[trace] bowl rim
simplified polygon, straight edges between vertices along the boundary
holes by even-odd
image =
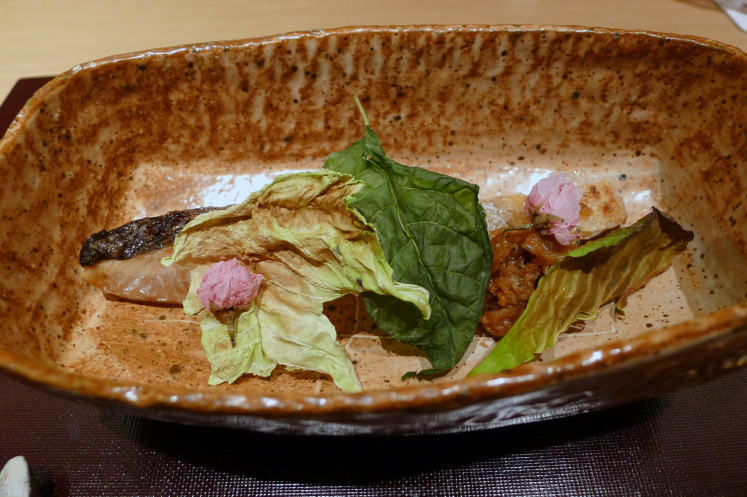
[[[616,339],[600,347],[584,349],[546,363],[530,362],[504,373],[483,375],[441,382],[422,380],[417,384],[406,385],[389,390],[370,390],[357,393],[305,394],[292,393],[279,395],[256,392],[230,393],[219,391],[197,391],[187,388],[137,383],[81,374],[47,363],[41,363],[17,357],[5,350],[0,350],[0,370],[19,379],[62,395],[95,400],[138,408],[176,409],[206,414],[242,414],[265,415],[300,414],[319,415],[333,413],[371,413],[396,410],[447,410],[479,402],[516,396],[546,389],[558,384],[602,373],[624,370],[653,357],[662,358],[732,333],[747,333],[747,303],[728,307],[696,319],[643,333],[626,340]],[[747,366],[747,360],[733,366],[733,370]]]
[[[137,383],[76,373],[51,363],[39,362],[14,355],[12,351],[0,350],[0,371],[18,379],[58,394],[112,403],[138,410],[154,408],[209,414],[278,416],[283,415],[320,415],[332,413],[371,413],[396,410],[446,410],[487,400],[504,398],[541,390],[563,382],[597,373],[628,368],[654,355],[662,357],[729,333],[747,331],[747,302],[727,307],[689,321],[639,334],[631,339],[614,339],[603,346],[585,349],[546,363],[526,363],[508,372],[433,383],[426,380],[388,390],[371,390],[350,394],[339,392],[328,394],[268,394],[257,392],[231,393]],[[415,31],[446,32],[462,31],[497,32],[567,32],[617,36],[643,36],[708,46],[745,58],[745,53],[736,47],[701,37],[643,30],[632,30],[566,25],[500,25],[452,24],[446,25],[358,26],[300,31],[254,38],[180,45],[113,55],[76,65],[53,79],[36,92],[17,115],[0,141],[0,153],[14,141],[48,96],[70,83],[77,73],[126,60],[154,57],[186,50],[212,50],[217,48],[250,46],[292,38],[331,36],[363,32],[372,33]],[[737,366],[747,366],[747,360]]]
[[[695,44],[723,50],[738,56],[747,56],[745,52],[735,46],[700,36],[640,29],[628,29],[584,26],[570,24],[566,25],[542,24],[408,24],[404,25],[356,25],[295,31],[241,39],[221,40],[171,45],[163,47],[115,54],[80,63],[58,75],[48,82],[30,98],[12,122],[0,140],[0,151],[4,146],[6,141],[21,130],[35,110],[39,108],[45,97],[63,86],[80,71],[89,70],[99,66],[134,59],[153,57],[187,50],[202,51],[218,48],[237,47],[274,42],[286,39],[321,37],[362,32],[401,32],[410,31],[443,32],[471,31],[486,32],[558,32],[604,34],[615,36],[641,36],[664,40],[676,41]]]

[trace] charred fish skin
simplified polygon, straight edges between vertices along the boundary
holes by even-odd
[[[80,265],[85,267],[94,265],[102,260],[124,260],[160,248],[173,242],[177,234],[191,221],[197,216],[221,208],[213,207],[203,207],[193,209],[172,211],[160,216],[140,218],[108,231],[102,230],[89,236],[83,244],[79,256]]]

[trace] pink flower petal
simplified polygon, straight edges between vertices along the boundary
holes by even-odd
[[[233,258],[227,261],[222,261],[215,264],[206,271],[197,293],[200,300],[207,310],[216,310],[239,307],[247,305],[257,296],[262,280],[262,275],[253,273],[247,268],[240,265],[237,259]]]
[[[551,215],[560,218],[551,222],[551,227],[542,233],[552,233],[560,244],[566,245],[580,236],[570,232],[578,224],[580,215],[580,203],[583,193],[574,183],[570,175],[564,172],[559,172],[541,180],[533,187],[525,203],[525,214],[532,216],[543,214]]]
[[[558,227],[552,226],[548,231],[548,233],[553,235],[558,242],[562,245],[567,245],[576,239],[580,238],[580,234],[570,232],[570,230],[566,227]]]

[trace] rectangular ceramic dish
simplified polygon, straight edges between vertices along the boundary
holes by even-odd
[[[473,430],[569,414],[643,398],[726,373],[747,364],[747,84],[747,57],[740,50],[707,40],[654,33],[568,27],[510,26],[410,26],[349,28],[282,35],[260,39],[182,46],[111,57],[77,66],[50,82],[30,100],[0,143],[0,323],[0,368],[5,372],[59,393],[117,406],[140,415],[185,422],[299,433],[417,433]],[[400,380],[402,373],[428,365],[420,354],[369,332],[352,297],[328,310],[364,384],[363,394],[342,395],[323,375],[279,371],[268,379],[246,377],[232,385],[208,387],[209,365],[201,349],[199,326],[178,307],[143,305],[109,299],[79,279],[78,251],[86,236],[136,218],[189,207],[235,203],[283,172],[320,168],[326,156],[361,137],[364,128],[352,97],[359,96],[389,155],[398,161],[457,176],[480,185],[482,197],[527,191],[535,181],[555,170],[570,171],[581,183],[608,182],[622,194],[631,223],[656,205],[695,233],[695,239],[670,269],[631,298],[626,316],[612,326],[603,320],[563,339],[539,360],[499,376],[463,377],[490,347],[490,339],[477,338],[462,364],[437,381]]]

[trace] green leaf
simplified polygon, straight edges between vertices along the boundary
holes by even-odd
[[[364,183],[365,187],[353,196],[351,202],[376,229],[387,260],[393,268],[395,280],[420,286],[429,291],[432,314],[429,320],[409,304],[381,295],[363,295],[367,309],[379,327],[397,339],[420,348],[430,356],[432,369],[417,373],[422,376],[440,374],[452,368],[462,357],[473,338],[483,309],[485,292],[490,275],[492,252],[483,210],[478,201],[479,187],[462,180],[416,167],[407,167],[387,158],[378,137],[368,126],[366,121],[364,137],[344,150],[330,155],[323,168],[350,174]]]
[[[540,280],[537,288],[530,298],[526,309],[506,335],[499,341],[489,355],[470,372],[470,376],[485,373],[495,373],[515,367],[534,358],[537,354],[554,345],[559,334],[567,330],[578,319],[590,319],[597,315],[601,306],[615,300],[619,310],[623,307],[627,296],[643,286],[651,278],[668,268],[674,255],[683,250],[693,238],[692,232],[683,229],[673,220],[654,208],[651,213],[629,227],[620,229],[603,238],[591,242],[569,253],[565,258],[553,265]]]
[[[227,325],[218,320],[215,316],[207,312],[202,315],[200,323],[202,331],[202,344],[207,357],[213,368],[209,383],[213,385],[225,382],[232,383],[242,375],[248,373],[260,376],[269,376],[277,364],[268,358],[263,352],[257,305],[252,304],[248,310],[239,314],[236,320],[235,344],[231,340]]]
[[[327,373],[344,392],[360,391],[361,387],[352,364],[345,350],[337,341],[334,327],[323,313],[323,304],[348,293],[372,292],[384,294],[409,302],[419,313],[430,315],[427,291],[417,286],[395,282],[373,227],[356,211],[347,206],[350,197],[364,186],[348,175],[327,171],[283,175],[241,204],[201,215],[188,224],[176,238],[172,257],[164,259],[163,264],[179,264],[192,270],[192,282],[183,306],[187,314],[200,314],[203,333],[202,343],[212,367],[210,384],[234,381],[245,372],[267,377],[278,364]],[[263,282],[258,295],[248,309],[238,312],[235,322],[235,343],[231,342],[228,326],[202,307],[196,293],[205,271],[212,263],[237,257],[252,272],[263,275]]]

